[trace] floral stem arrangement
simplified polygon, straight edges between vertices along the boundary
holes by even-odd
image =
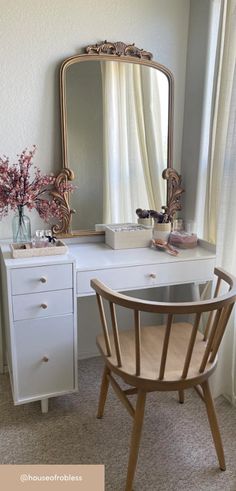
[[[181,210],[181,206],[180,199],[184,190],[181,186],[181,182],[182,178],[174,169],[169,167],[162,172],[162,177],[167,180],[168,186],[168,194],[167,205],[161,207],[163,211],[159,212],[152,210],[144,210],[140,208],[136,209],[136,213],[139,218],[153,218],[155,224],[162,223],[168,223],[172,224],[175,215],[177,211]]]
[[[36,209],[40,216],[44,221],[49,222],[50,218],[61,218],[61,212],[59,204],[50,195],[50,191],[55,183],[56,177],[52,175],[42,175],[40,170],[37,166],[33,166],[34,172],[32,172],[33,160],[36,150],[35,146],[28,152],[26,148],[18,157],[18,162],[11,165],[7,157],[0,158],[0,219],[7,215],[10,210],[16,210],[24,206],[31,210]],[[61,189],[61,193],[73,190],[74,186],[68,183],[64,184],[62,182]]]
[[[171,221],[169,216],[166,210],[163,212],[158,212],[154,210],[147,210],[139,208],[135,210],[138,217],[139,218],[153,218],[154,222],[157,223],[168,223]]]
[[[51,218],[62,219],[62,213],[60,203],[56,199],[51,192],[56,181],[56,177],[52,175],[42,175],[40,170],[37,166],[33,166],[33,160],[36,150],[36,146],[31,150],[24,149],[18,157],[18,161],[11,165],[8,157],[0,158],[0,220],[12,210],[18,211],[19,225],[23,227],[24,207],[30,210],[36,209],[40,216],[45,222],[49,222]],[[60,184],[60,193],[73,192],[74,186],[65,181]]]

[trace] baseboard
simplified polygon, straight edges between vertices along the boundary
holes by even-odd
[[[222,395],[225,399],[229,401],[230,403],[231,404],[236,407],[236,396],[232,396],[232,397],[227,394],[225,394],[223,393]]]
[[[232,405],[236,407],[236,396],[234,396],[236,395],[232,396],[232,402],[231,400]]]
[[[91,351],[85,352],[80,352],[78,355],[78,360],[82,360],[84,359],[91,358],[99,356],[99,353],[97,349],[96,351],[92,352]]]

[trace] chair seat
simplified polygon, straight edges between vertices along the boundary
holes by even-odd
[[[158,326],[145,326],[141,328],[141,372],[139,378],[140,381],[156,381],[160,385],[159,373],[165,330],[166,326],[160,325]],[[162,384],[165,382],[179,382],[183,369],[183,365],[187,350],[192,330],[192,324],[185,322],[172,323],[171,333],[166,363],[165,374]],[[110,334],[110,339],[112,352],[112,356],[108,357],[106,355],[105,341],[102,333],[97,338],[97,344],[102,354],[105,358],[108,364],[111,367],[132,385],[132,377],[135,377],[135,383],[137,386],[137,377],[135,373],[135,338],[134,329],[120,331],[119,335],[122,357],[122,366],[117,368],[117,361],[115,353],[114,338]],[[188,374],[188,381],[200,376],[199,369],[204,352],[206,347],[206,343],[203,339],[203,335],[198,331],[191,361],[191,365]],[[205,373],[214,366],[208,362]]]

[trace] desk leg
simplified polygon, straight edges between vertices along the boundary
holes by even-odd
[[[200,289],[200,285],[196,283],[192,283],[191,285],[192,299],[195,302],[197,302],[201,301]]]
[[[199,302],[207,298],[209,298],[209,295],[205,296],[208,293],[212,294],[212,283],[211,281],[207,281],[201,294],[200,291],[200,284],[196,283],[191,283],[192,298],[194,302]],[[203,334],[205,329],[204,314],[201,318],[199,325],[199,329]]]
[[[47,413],[48,411],[48,398],[46,399],[42,399],[41,402],[41,412],[43,413]]]
[[[200,293],[200,283],[192,283],[191,285],[192,297],[193,301],[194,301],[198,302],[207,298],[211,297],[212,293],[212,281],[207,281],[201,294]],[[209,292],[209,296],[208,296],[205,298],[204,299],[206,292]]]
[[[3,303],[1,293],[0,294],[0,373],[3,374],[4,372],[4,342],[3,325],[4,321],[3,316]]]
[[[171,302],[171,287],[167,285],[166,287],[165,285],[164,300],[162,301],[167,302]]]

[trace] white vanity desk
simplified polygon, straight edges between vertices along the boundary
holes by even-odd
[[[98,278],[112,288],[119,291],[133,290],[181,284],[189,284],[197,285],[212,280],[215,261],[215,251],[203,242],[195,249],[181,250],[178,256],[172,256],[163,251],[145,248],[113,250],[102,242],[73,243],[68,239],[69,254],[60,256],[11,259],[9,245],[2,245],[2,269],[4,312],[4,324],[7,348],[8,367],[10,372],[14,404],[20,404],[41,399],[43,413],[47,411],[48,398],[77,390],[77,324],[76,297],[85,297],[95,294],[89,285],[92,278]],[[83,324],[80,322],[79,330],[83,332]],[[80,321],[80,312],[78,308],[78,317]]]

